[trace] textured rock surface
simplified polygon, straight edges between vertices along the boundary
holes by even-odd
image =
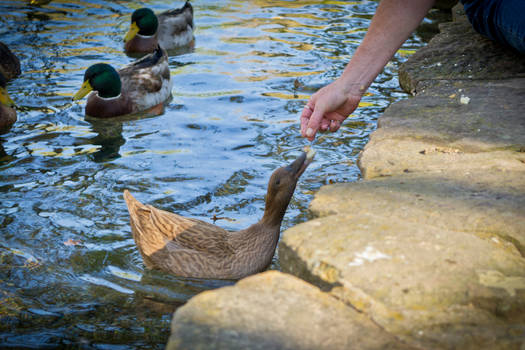
[[[507,172],[495,173],[479,171],[454,178],[448,177],[411,174],[400,176],[381,178],[349,184],[336,184],[322,187],[309,207],[316,217],[331,215],[351,213],[358,216],[369,213],[373,213],[416,225],[430,225],[436,228],[473,234],[482,239],[498,240],[505,249],[518,250],[525,258],[525,176],[513,176]]]
[[[240,281],[233,287],[226,287],[213,291],[204,292],[193,298],[175,313],[172,324],[172,333],[167,349],[397,349],[410,349],[411,347],[402,343],[355,310],[335,298],[313,286],[295,277],[274,271],[270,271]]]
[[[294,227],[286,231],[279,248],[280,263],[284,271],[298,276],[321,287],[366,314],[388,331],[417,346],[445,348],[516,346],[525,341],[525,260],[515,246],[489,230],[485,232],[467,231],[460,221],[469,221],[469,209],[452,216],[432,210],[439,207],[439,201],[426,208],[418,208],[417,197],[412,200],[394,195],[382,199],[380,191],[371,191],[371,196],[354,202],[374,201],[372,194],[382,203],[372,209],[358,203],[338,208],[339,214],[326,216]],[[346,195],[350,198],[373,188],[369,184],[355,192],[352,185],[337,185],[329,191],[339,200]],[[324,200],[326,193],[320,195],[315,205],[322,212],[332,211],[332,199]],[[467,224],[472,229],[485,218],[479,216]],[[517,338],[507,338],[507,333],[513,329],[522,333]],[[454,220],[448,229],[442,220]]]
[[[399,68],[399,81],[402,88],[406,91],[412,93],[421,90],[427,81],[469,79],[479,80],[492,79],[492,80],[525,77],[525,57],[476,33],[467,20],[460,20],[455,22],[442,23],[440,27],[441,33],[433,38],[426,47],[419,50],[406,62]]]
[[[380,119],[378,129],[372,135],[360,158],[359,164],[364,178],[369,178],[411,172],[450,172],[454,170],[463,172],[478,169],[500,171],[515,171],[517,176],[523,177],[525,170],[525,117],[525,79],[507,79],[509,80],[479,82],[465,81],[437,82],[413,98],[396,103],[387,109]],[[461,103],[462,96],[465,103],[468,97],[468,104]]]

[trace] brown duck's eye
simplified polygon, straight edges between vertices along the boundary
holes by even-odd
[[[275,183],[276,185],[280,185],[280,179],[277,179]]]

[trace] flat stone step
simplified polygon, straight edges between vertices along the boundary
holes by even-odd
[[[438,82],[422,91],[417,96],[391,105],[380,118],[377,129],[371,136],[359,159],[359,165],[364,178],[369,178],[413,172],[451,172],[455,170],[465,172],[478,169],[500,171],[514,171],[522,178],[525,172],[525,79],[510,79],[499,81],[487,81],[482,83],[470,81]],[[464,103],[468,97],[467,105],[461,102],[462,96]]]
[[[427,46],[420,49],[401,65],[399,71],[399,84],[405,91],[413,94],[422,90],[425,86],[433,81],[442,80],[492,80],[511,79],[520,77],[525,79],[525,57],[512,49],[503,46],[477,33],[472,27],[464,15],[460,15],[455,22],[450,22],[439,24],[440,34],[433,37]]]

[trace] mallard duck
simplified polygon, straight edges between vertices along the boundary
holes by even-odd
[[[164,102],[171,97],[171,91],[172,85],[166,52],[158,46],[155,51],[139,60],[125,66],[117,72],[113,67],[107,64],[99,63],[91,66],[85,71],[84,82],[80,90],[74,95],[73,100],[80,99],[90,92],[85,110],[87,116],[102,118],[107,118],[140,112],[148,112],[156,114],[162,113]]]
[[[21,73],[19,60],[4,43],[0,42],[0,73],[2,73],[4,77],[7,81],[11,80],[17,77]]]
[[[193,9],[190,3],[186,2],[182,8],[166,11],[156,15],[150,8],[143,8],[135,10],[132,15],[131,22],[131,26],[124,39],[126,53],[132,54],[137,53],[148,53],[153,51],[158,44],[163,48],[167,50],[171,50],[180,47],[187,46],[193,43]]]
[[[270,265],[279,239],[281,222],[295,189],[298,179],[313,159],[314,152],[303,152],[301,156],[288,166],[277,169],[270,178],[268,185],[264,215],[258,222],[243,230],[233,232],[227,231],[213,224],[157,209],[149,205],[144,205],[138,201],[125,189],[124,194],[130,216],[133,237],[147,267],[159,269],[180,276],[199,278],[230,279],[238,279],[264,270]]]
[[[16,122],[17,118],[16,111],[12,108],[14,104],[7,91],[6,85],[7,81],[3,74],[0,71],[0,134],[8,131],[12,125]]]

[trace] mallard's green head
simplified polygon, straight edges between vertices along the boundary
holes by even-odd
[[[99,96],[105,98],[117,97],[121,91],[121,82],[119,74],[114,68],[107,64],[99,63],[89,67],[84,74],[84,82],[80,90],[74,95],[73,100],[77,100],[80,99],[86,95],[91,91],[97,91]]]
[[[142,8],[134,11],[132,15],[131,22],[131,26],[129,30],[124,39],[124,42],[127,42],[132,39],[138,34],[145,36],[150,36],[154,35],[157,31],[158,25],[158,21],[157,17],[152,10],[146,8]]]
[[[14,106],[14,102],[13,101],[10,97],[7,91],[6,85],[7,81],[2,73],[0,71],[0,103],[5,106],[10,107]]]

